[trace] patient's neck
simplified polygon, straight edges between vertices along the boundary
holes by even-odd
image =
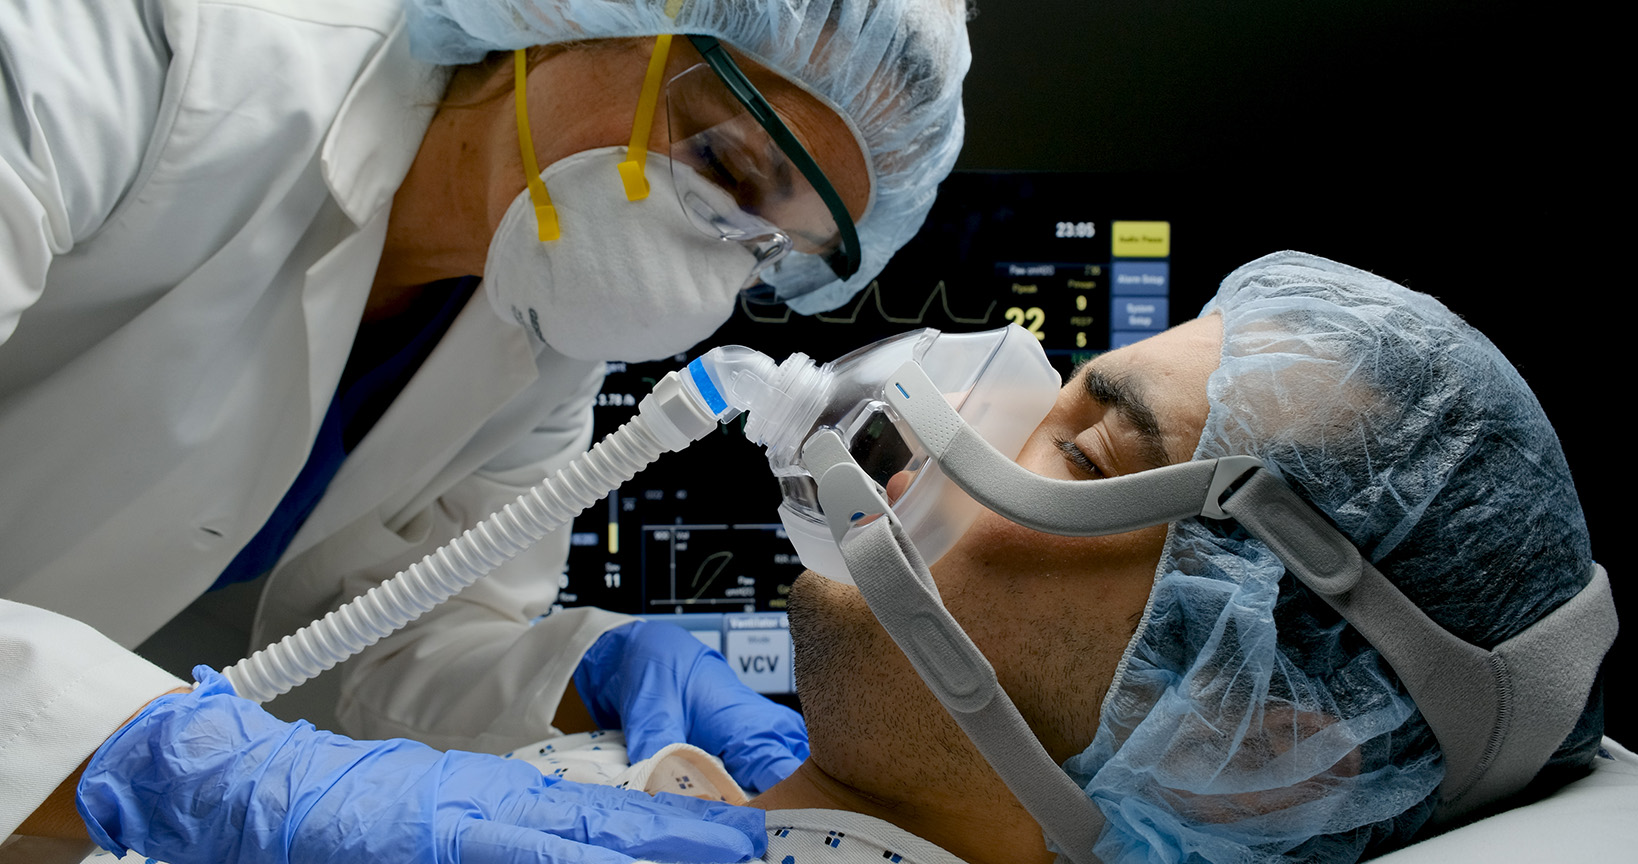
[[[971,864],[1024,864],[1054,861],[1054,856],[1046,850],[1039,826],[1005,788],[974,789],[969,784],[951,784],[959,788],[942,787],[898,790],[892,798],[882,796],[879,790],[866,791],[835,778],[810,757],[791,776],[754,799],[750,805],[768,811],[789,809],[818,808],[857,812],[886,821],[939,846]]]

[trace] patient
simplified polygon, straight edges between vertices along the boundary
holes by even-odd
[[[1231,523],[1196,519],[1109,537],[1073,539],[1037,534],[986,512],[932,571],[948,608],[995,667],[1001,682],[1051,756],[1091,795],[1105,819],[1096,853],[1104,861],[1354,861],[1406,844],[1427,821],[1444,768],[1432,733],[1378,653],[1288,573],[1271,552]],[[1431,298],[1323,259],[1285,253],[1256,261],[1230,275],[1202,318],[1095,360],[1075,374],[1018,459],[1034,472],[1069,479],[1097,479],[1228,453],[1256,455],[1336,524],[1411,599],[1454,634],[1488,649],[1528,626],[1586,585],[1591,559],[1584,521],[1557,440],[1526,385],[1488,341]],[[974,864],[1051,861],[1040,830],[912,670],[854,588],[808,573],[793,585],[789,606],[799,688],[813,753],[795,774],[752,802],[769,811],[769,861],[965,861]],[[645,788],[736,798],[731,782],[685,754],[662,754],[621,779]],[[1601,688],[1595,684],[1581,720],[1539,779],[1550,784],[1591,762],[1603,728]]]
[[[1443,767],[1432,734],[1376,651],[1288,574],[1267,549],[1231,524],[1198,519],[1111,537],[1075,539],[1036,534],[988,513],[932,569],[946,604],[995,667],[1002,683],[1050,754],[1095,798],[1106,821],[1096,853],[1104,860],[1356,860],[1409,842],[1429,816]],[[1434,300],[1330,261],[1288,254],[1261,259],[1230,275],[1202,318],[1087,364],[1070,382],[1019,458],[1026,467],[1049,476],[1089,480],[1219,454],[1255,454],[1329,517],[1411,599],[1456,635],[1488,649],[1537,620],[1587,583],[1591,555],[1581,510],[1556,438],[1527,387],[1491,344]],[[754,802],[767,809],[825,807],[877,816],[972,862],[1051,860],[1039,830],[920,681],[853,589],[808,573],[793,586],[790,609],[800,692],[813,754],[795,775]],[[1595,686],[1582,721],[1550,763],[1548,775],[1588,764],[1602,734],[1602,688]]]

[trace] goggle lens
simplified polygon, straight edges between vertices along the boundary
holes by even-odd
[[[841,233],[820,194],[706,63],[687,69],[667,83],[666,94],[672,176],[681,204],[693,224],[708,236],[751,245],[759,260],[749,284],[753,284],[791,250],[827,258],[839,248]],[[799,286],[781,284],[781,293],[797,293],[835,280],[829,272],[818,275],[819,285]]]

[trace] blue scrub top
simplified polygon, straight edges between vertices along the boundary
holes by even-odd
[[[345,368],[304,467],[264,525],[221,574],[209,590],[256,578],[272,569],[318,503],[347,456],[377,422],[438,343],[480,282],[479,277],[463,277],[427,285],[408,310],[361,326]]]

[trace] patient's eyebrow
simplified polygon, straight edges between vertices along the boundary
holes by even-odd
[[[1137,432],[1142,445],[1138,457],[1150,467],[1157,468],[1172,464],[1164,445],[1164,437],[1154,412],[1126,377],[1112,375],[1088,366],[1084,371],[1083,382],[1087,395],[1100,406],[1113,409]]]

